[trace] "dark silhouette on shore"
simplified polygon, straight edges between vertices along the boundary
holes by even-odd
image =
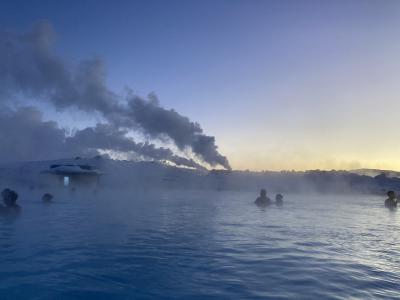
[[[386,199],[384,203],[386,208],[392,209],[396,208],[398,203],[397,198],[396,200],[396,195],[394,191],[388,191],[387,194],[388,198]]]
[[[271,204],[271,200],[268,196],[267,198],[267,191],[265,189],[261,189],[260,194],[260,196],[255,200],[255,204],[259,206],[266,207],[264,206],[269,206]]]

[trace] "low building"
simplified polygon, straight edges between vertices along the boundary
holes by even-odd
[[[81,187],[96,188],[98,186],[101,173],[97,168],[89,165],[71,164],[53,164],[48,169],[41,172],[43,174],[47,174],[50,180],[53,180],[55,184],[61,186],[74,188]]]

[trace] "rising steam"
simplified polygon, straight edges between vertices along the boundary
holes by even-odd
[[[133,131],[142,133],[149,138],[160,141],[172,142],[181,152],[192,152],[198,161],[213,166],[221,166],[230,170],[228,159],[218,152],[214,137],[205,135],[200,125],[174,111],[163,108],[153,94],[147,99],[131,94],[126,97],[119,96],[106,86],[106,75],[102,61],[98,59],[84,61],[72,68],[52,50],[55,34],[50,24],[44,21],[35,25],[31,31],[23,34],[11,32],[0,32],[0,99],[3,107],[15,95],[20,94],[37,100],[50,102],[59,110],[74,108],[90,113],[96,113],[103,116],[105,123],[77,131],[73,136],[67,136],[65,131],[59,128],[56,122],[43,122],[39,111],[32,108],[4,111],[0,117],[2,128],[0,139],[5,140],[7,147],[2,149],[3,155],[12,156],[16,159],[34,159],[38,141],[42,141],[49,148],[40,153],[47,158],[62,155],[70,156],[79,153],[94,153],[100,150],[109,150],[126,154],[135,153],[142,156],[159,160],[166,160],[182,165],[198,168],[204,168],[193,159],[175,155],[172,150],[147,143],[137,143],[127,134]],[[23,148],[20,141],[15,140],[15,136],[24,137]],[[18,135],[11,136],[7,132],[14,132]]]

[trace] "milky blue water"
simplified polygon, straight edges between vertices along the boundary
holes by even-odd
[[[192,194],[184,192],[150,192],[143,194],[127,193],[116,197],[111,194],[86,197],[69,196],[47,206],[28,194],[19,199],[24,211],[17,217],[0,218],[0,299],[400,299],[400,212],[387,211],[382,204],[383,199],[372,196],[304,196],[286,195],[284,207],[260,209],[253,204],[257,193],[229,192],[204,192]]]

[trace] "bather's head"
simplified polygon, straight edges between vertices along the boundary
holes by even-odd
[[[268,192],[264,189],[261,189],[260,192],[260,196],[262,197],[266,197],[267,193]]]
[[[1,194],[3,198],[3,202],[4,202],[6,206],[17,206],[16,202],[18,198],[18,194],[14,191],[9,189],[5,189]]]
[[[48,203],[48,202],[52,202],[53,197],[54,196],[49,193],[45,193],[42,197],[42,201]]]
[[[392,191],[388,191],[387,194],[388,198],[391,199],[395,199],[396,197],[396,196],[395,192],[391,190]]]

